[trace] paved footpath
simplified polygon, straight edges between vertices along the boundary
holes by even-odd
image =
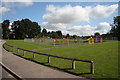
[[[52,69],[48,67],[32,62],[19,57],[15,55],[10,52],[8,52],[4,49],[2,47],[2,63],[5,65],[14,72],[23,78],[80,78],[80,80],[86,80],[85,78],[77,76],[67,73]],[[4,41],[2,41],[2,44],[6,42]]]

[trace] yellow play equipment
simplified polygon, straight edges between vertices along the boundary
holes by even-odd
[[[32,42],[34,42],[34,38],[32,38]]]
[[[89,38],[89,44],[94,44],[94,38]]]

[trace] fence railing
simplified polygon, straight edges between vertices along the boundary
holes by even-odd
[[[30,52],[33,53],[33,58],[35,58],[35,54],[43,55],[48,56],[48,63],[50,63],[50,57],[54,57],[63,59],[72,60],[72,69],[75,69],[75,61],[78,61],[90,63],[90,73],[93,74],[94,74],[94,65],[93,61],[87,60],[82,60],[74,58],[70,58],[64,57],[53,55],[47,54],[36,52],[33,51],[20,48],[17,48],[17,53],[19,53],[21,49],[23,52],[23,56],[25,56],[26,52]],[[6,43],[4,44],[10,47],[14,48],[14,46],[9,45]]]

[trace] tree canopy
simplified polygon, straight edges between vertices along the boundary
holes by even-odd
[[[120,39],[120,16],[116,16],[115,18],[114,16],[114,23],[110,25],[112,26],[112,27],[110,31],[110,34],[115,37],[118,37],[119,41]]]
[[[10,23],[10,21],[8,20],[4,20],[2,24],[1,22],[3,30],[3,38],[6,39],[10,38],[13,39],[17,39],[32,38],[47,37],[52,37],[53,38],[60,37],[58,38],[62,37],[62,32],[60,30],[58,31],[46,32],[48,31],[44,28],[41,33],[41,28],[40,24],[39,26],[37,22],[33,22],[30,20],[26,18],[27,19],[23,19],[20,21],[18,20],[13,22],[11,26],[11,30],[9,29]]]
[[[3,39],[8,39],[9,38],[10,28],[9,30],[10,21],[8,20],[4,20],[2,24],[3,35]]]
[[[41,28],[38,24],[37,22],[33,22],[28,19],[22,19],[21,21],[17,20],[19,21],[14,21],[11,27],[14,34],[15,34],[15,38],[17,39],[30,38],[36,37],[39,33],[40,35]]]
[[[45,36],[46,38],[47,34],[47,30],[44,28],[42,31],[43,36]]]

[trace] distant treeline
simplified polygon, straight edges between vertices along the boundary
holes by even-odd
[[[0,24],[1,26],[2,24],[2,29],[0,26],[0,33],[2,33],[0,36],[0,38],[7,39],[17,39],[32,38],[37,38],[44,37],[57,38],[61,38],[65,37],[68,38],[66,37],[71,38],[81,38],[86,39],[90,37],[91,36],[80,36],[82,37],[75,35],[69,35],[69,33],[65,35],[64,36],[60,30],[56,31],[54,31],[48,32],[45,28],[42,30],[41,31],[41,26],[37,24],[39,23],[35,22],[30,21],[32,20],[27,19],[23,19],[20,21],[18,20],[13,22],[11,26],[11,30],[9,27],[10,26],[10,22],[9,20],[5,20],[1,23]],[[104,38],[111,37],[118,37],[119,41],[120,39],[120,16],[116,16],[118,17],[114,17],[114,21],[111,25],[112,27],[110,31],[108,33],[100,35],[100,33],[99,32],[95,33],[96,36],[96,34]]]

